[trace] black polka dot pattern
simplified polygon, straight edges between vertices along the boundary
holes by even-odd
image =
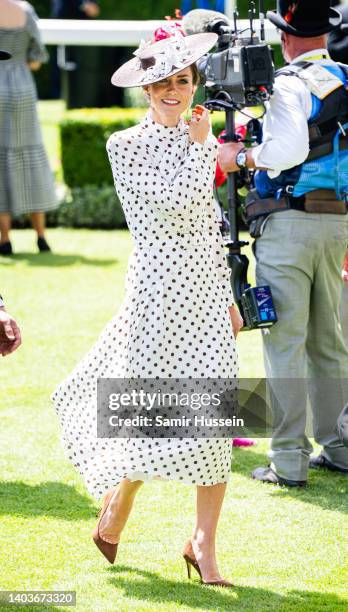
[[[217,223],[212,189],[217,149],[216,139],[210,134],[204,145],[189,142],[188,128],[182,120],[177,127],[169,128],[154,122],[149,113],[139,125],[111,135],[107,148],[117,191],[121,201],[134,244],[126,276],[126,296],[119,312],[106,326],[93,346],[72,372],[51,395],[63,429],[62,441],[68,456],[84,478],[90,493],[98,498],[123,478],[147,480],[154,478],[178,480],[188,484],[210,485],[229,481],[232,441],[225,439],[185,439],[181,438],[125,439],[99,439],[96,435],[96,386],[98,377],[133,378],[236,378],[238,365],[235,344],[228,309],[233,300],[222,240]]]

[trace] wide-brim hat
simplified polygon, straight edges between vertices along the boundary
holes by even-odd
[[[151,84],[173,75],[181,71],[185,68],[193,64],[210,50],[216,43],[218,36],[213,33],[204,33],[185,36],[178,31],[171,36],[160,41],[146,43],[142,41],[139,47],[134,53],[136,57],[128,61],[119,68],[113,75],[111,81],[113,85],[120,87],[137,87]]]
[[[342,21],[342,14],[330,6],[331,0],[299,0],[295,1],[289,0],[277,0],[277,11],[267,11],[267,18],[276,26],[283,31],[298,37],[314,37],[323,35],[328,33],[341,25]]]
[[[12,57],[10,53],[6,51],[2,50],[0,50],[0,60],[7,60],[11,58]]]

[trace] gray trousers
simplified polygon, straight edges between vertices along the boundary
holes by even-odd
[[[273,214],[267,220],[263,234],[254,244],[257,284],[271,286],[279,320],[273,327],[263,333],[263,340],[266,377],[271,380],[272,407],[276,430],[272,438],[270,454],[271,466],[279,476],[293,480],[306,480],[310,453],[313,448],[306,434],[306,416],[308,399],[310,404],[313,421],[313,434],[316,441],[323,446],[323,455],[337,466],[348,468],[348,448],[343,447],[335,432],[337,418],[348,398],[348,351],[343,338],[339,312],[343,285],[341,273],[344,256],[348,247],[348,215],[318,214],[292,210]]]

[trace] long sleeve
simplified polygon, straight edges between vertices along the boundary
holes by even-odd
[[[218,222],[214,199],[209,202],[208,208],[209,207],[208,213],[210,229],[211,229],[211,245],[213,253],[215,267],[224,296],[225,295],[227,302],[227,306],[232,306],[235,302],[233,292],[231,285],[231,271],[227,263],[225,252],[225,248]]]
[[[42,39],[41,34],[37,25],[37,16],[34,10],[28,10],[29,14],[28,19],[28,29],[30,36],[30,40],[29,45],[27,51],[27,62],[39,62],[44,63],[48,61],[49,57],[48,53],[43,43]]]
[[[192,212],[193,208],[202,206],[201,201],[204,146],[198,143],[194,143],[189,146],[189,153],[174,178],[170,179],[162,174],[158,168],[152,161],[146,150],[146,145],[139,140],[125,137],[116,133],[109,138],[107,145],[108,154],[114,177],[116,189],[119,185],[123,185],[134,192],[144,201],[151,206],[161,215],[184,219]]]
[[[253,158],[257,168],[269,168],[269,176],[274,179],[281,172],[304,162],[309,152],[309,137],[307,121],[311,111],[311,94],[298,77],[279,76],[276,81],[274,94],[269,103],[265,117],[263,131],[263,143],[252,149]]]

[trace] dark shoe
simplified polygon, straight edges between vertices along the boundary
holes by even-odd
[[[309,465],[310,468],[315,469],[326,468],[332,471],[335,471],[343,473],[348,473],[348,467],[347,469],[339,467],[332,463],[324,456],[320,454],[319,456],[314,457],[310,458]]]
[[[51,250],[45,238],[41,237],[38,237],[37,244],[40,252],[50,252]]]
[[[100,512],[100,516],[97,524],[92,534],[93,540],[96,545],[108,561],[112,564],[114,563],[117,553],[118,543],[114,544],[109,543],[102,539],[99,532],[99,528],[102,518],[106,511],[108,507],[114,492],[112,489],[104,498],[103,506]]]
[[[233,587],[234,585],[229,581],[223,579],[219,579],[214,581],[203,581],[202,574],[195,556],[192,545],[191,540],[188,540],[185,545],[183,552],[183,556],[186,563],[187,568],[188,578],[191,579],[191,566],[195,569],[199,575],[201,579],[201,583],[204,585],[212,586]]]
[[[268,483],[277,484],[281,486],[296,487],[301,487],[307,484],[306,480],[300,481],[294,480],[290,480],[283,478],[279,476],[273,471],[271,467],[264,468],[260,467],[255,469],[252,473],[252,478],[264,482]]]
[[[11,255],[13,254],[11,242],[9,241],[1,244],[0,245],[0,255],[6,256]]]

